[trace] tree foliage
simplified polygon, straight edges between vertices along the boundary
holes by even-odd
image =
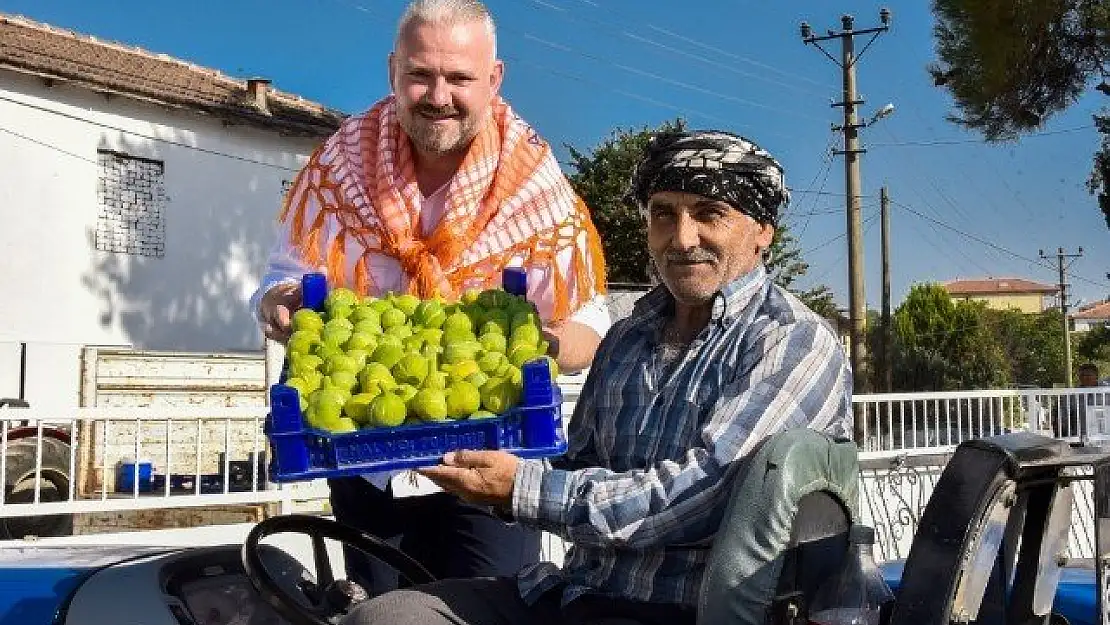
[[[1102,137],[1100,147],[1094,158],[1094,167],[1087,184],[1089,191],[1097,196],[1100,209],[1104,215],[1108,228],[1110,228],[1110,116],[1104,115],[1095,115],[1096,126]]]
[[[781,225],[775,231],[771,246],[767,265],[772,279],[778,284],[796,295],[818,314],[827,319],[836,320],[840,314],[835,302],[833,292],[825,285],[818,285],[807,290],[798,290],[795,282],[809,271],[809,264],[803,260],[801,250],[787,227]]]
[[[647,283],[650,259],[646,245],[646,223],[638,209],[625,201],[624,196],[636,163],[655,131],[678,130],[685,128],[684,120],[679,119],[663,123],[658,129],[616,130],[591,151],[585,152],[568,145],[573,172],[568,177],[573,187],[589,208],[601,236],[611,282]]]
[[[893,314],[893,379],[895,391],[939,391],[990,388],[1006,384],[1008,380],[1005,356],[982,319],[984,304],[961,301],[953,302],[946,290],[938,284],[920,284],[912,287],[906,299]]]
[[[934,31],[938,61],[928,68],[937,84],[945,86],[955,99],[959,114],[951,117],[953,121],[983,132],[990,139],[1009,137],[1040,127],[1048,117],[1070,106],[1086,89],[1091,79],[1103,75],[1110,50],[1110,41],[1107,37],[1110,11],[1105,0],[934,0],[933,9],[936,20]]]
[[[583,151],[569,145],[571,173],[567,176],[573,187],[590,208],[592,217],[601,236],[606,258],[609,282],[649,283],[650,259],[646,243],[646,223],[638,209],[628,204],[624,198],[634,167],[653,133],[670,130],[680,130],[686,127],[682,119],[665,122],[657,128],[642,128],[638,130],[617,129],[590,151]],[[776,282],[797,295],[819,314],[833,320],[838,314],[831,290],[822,285],[799,292],[795,283],[808,272],[809,266],[803,259],[795,240],[784,225],[776,229],[769,256],[768,271]]]
[[[1072,341],[1075,347],[1074,352],[1073,364],[1077,369],[1080,364],[1088,362],[1095,364],[1098,368],[1102,377],[1110,376],[1110,327],[1098,327],[1083,333],[1077,333]]]
[[[1005,355],[1006,361],[1009,366],[1009,380],[1014,384],[1050,388],[1055,384],[1063,381],[1065,367],[1062,314],[1059,309],[1052,308],[1037,314],[1027,314],[1014,309],[1004,311],[984,310],[984,319]]]
[[[1014,385],[1048,388],[1063,382],[1065,365],[1062,312],[1054,307],[1033,315],[1016,309],[994,310],[979,302],[953,301],[945,289],[937,284],[913,285],[906,299],[893,314],[893,367],[894,391],[935,391],[980,389]],[[1110,329],[1099,329],[1073,337],[1075,367],[1080,362],[1106,363],[1110,369]],[[873,330],[869,339],[874,358],[878,352],[880,325],[876,317],[872,320]]]
[[[1101,91],[1110,94],[1106,80],[1110,58],[1110,3],[1105,0],[933,0],[934,26],[937,60],[928,68],[936,84],[945,88],[955,100],[956,111],[949,120],[982,133],[989,140],[1011,139],[1039,128],[1052,116],[1073,104],[1093,83]],[[1110,120],[1096,115],[1096,122],[1104,138],[1088,183],[1090,191],[1099,195],[1099,202],[1110,227],[1110,201],[1107,184],[1110,180]]]

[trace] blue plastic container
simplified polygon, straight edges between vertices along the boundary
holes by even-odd
[[[117,466],[116,492],[123,493],[134,492],[135,488],[136,466],[134,461],[122,461]],[[141,461],[138,465],[139,492],[150,492],[152,488],[152,463],[148,461]]]
[[[519,404],[507,413],[493,418],[439,422],[388,428],[369,428],[347,433],[335,434],[307,426],[300,409],[297,390],[281,383],[270,388],[270,413],[266,419],[265,430],[271,448],[270,479],[275,482],[287,482],[356,475],[439,464],[444,453],[461,450],[502,450],[524,458],[538,458],[562,455],[567,447],[562,425],[562,395],[545,361],[539,360],[524,364],[521,370],[523,387]],[[302,280],[303,304],[319,311],[328,292],[323,274],[307,274]],[[518,295],[525,295],[525,275],[522,269],[507,269],[503,277],[503,289]]]

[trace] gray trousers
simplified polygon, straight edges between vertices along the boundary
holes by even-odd
[[[575,602],[565,608],[561,607],[559,592],[548,593],[532,605],[528,605],[520,598],[515,578],[448,579],[410,589],[392,591],[361,604],[341,621],[342,625],[661,625],[694,625],[694,611],[673,605],[651,604],[604,599]]]

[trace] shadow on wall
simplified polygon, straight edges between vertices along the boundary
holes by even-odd
[[[104,133],[99,157],[130,172],[124,193],[107,202],[104,198],[105,188],[102,178],[97,201],[97,226],[86,229],[91,263],[81,282],[101,302],[99,324],[106,328],[116,327],[136,348],[191,351],[234,351],[262,349],[263,339],[253,315],[248,311],[248,301],[263,270],[274,235],[273,223],[280,204],[283,182],[292,178],[296,172],[242,161],[166,143],[139,139],[129,135]],[[161,169],[165,199],[161,203],[162,228],[158,228],[158,208],[139,219],[126,202],[136,199],[126,190],[134,186],[135,171],[140,177]],[[104,206],[121,204],[121,225],[114,226],[115,232],[124,231],[127,236],[105,234]],[[189,132],[163,138],[190,145],[195,143]]]

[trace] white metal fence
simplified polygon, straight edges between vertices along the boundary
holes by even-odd
[[[0,409],[0,472],[8,485],[0,495],[0,518],[241,504],[275,503],[286,512],[299,502],[327,499],[324,481],[280,485],[268,481],[266,471],[265,407],[161,407],[76,408],[60,415],[33,409]],[[999,390],[973,392],[860,395],[854,402],[865,432],[861,447],[861,511],[865,521],[877,528],[878,556],[882,559],[905,557],[921,514],[951,451],[963,440],[1021,429],[1032,429],[1071,440],[1110,439],[1110,388],[1029,391]],[[1093,553],[1091,492],[1088,483],[1081,482],[1077,493],[1070,549],[1073,556],[1088,557]],[[564,415],[569,419],[582,379],[564,380]],[[548,541],[548,554],[562,550],[557,541]],[[149,462],[153,473],[147,481],[142,462]]]
[[[278,485],[268,481],[265,457],[267,445],[262,426],[267,410],[263,407],[239,408],[76,408],[63,417],[31,409],[0,410],[0,474],[5,476],[6,487],[0,494],[0,518],[44,515],[275,502],[287,510],[295,500],[325,497],[327,492],[317,484]]]
[[[1036,431],[1071,441],[1080,441],[1085,437],[1110,439],[1110,387],[1068,389],[996,390],[858,395],[852,399],[863,431],[861,449],[869,451],[920,449],[954,446],[966,440],[1020,430]]]

